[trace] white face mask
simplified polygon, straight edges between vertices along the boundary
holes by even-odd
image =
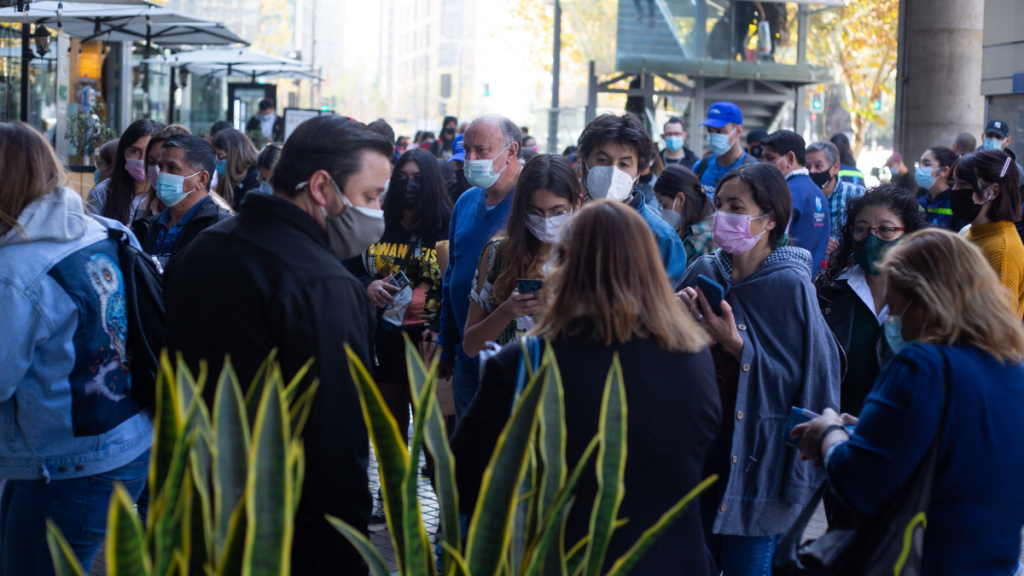
[[[591,199],[605,198],[613,201],[622,202],[631,196],[636,178],[631,178],[628,174],[614,166],[599,166],[591,168],[587,165],[588,171],[586,182],[587,192]]]
[[[668,225],[674,229],[680,228],[684,223],[682,215],[675,210],[678,200],[678,195],[673,202],[672,208],[667,210],[662,210],[661,215],[663,219]]]
[[[542,242],[549,244],[555,242],[564,224],[572,213],[571,211],[564,214],[549,217],[528,214],[526,217],[526,225],[530,232]]]
[[[493,168],[494,160],[501,156],[508,148],[506,145],[493,159],[469,160],[465,162],[464,173],[467,180],[473,186],[486,190],[494,185],[504,171],[504,166],[499,172],[495,173]]]

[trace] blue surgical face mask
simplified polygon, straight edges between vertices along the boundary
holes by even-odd
[[[902,323],[901,316],[896,314],[890,313],[886,318],[884,322],[884,333],[887,343],[894,354],[898,354],[907,347],[913,343],[905,341],[902,335]],[[909,302],[902,313],[905,313],[910,306]]]
[[[936,168],[923,166],[917,166],[915,172],[915,180],[918,185],[926,190],[931,188],[935,184],[937,177],[931,175],[934,169]]]
[[[708,133],[707,136],[708,145],[712,152],[717,156],[723,156],[733,147],[729,140],[736,131],[735,129],[728,134]]]
[[[273,187],[269,182],[261,180],[260,183],[260,189],[264,194],[271,195],[273,194]]]
[[[1002,150],[1002,140],[997,138],[985,137],[982,144],[980,148],[984,150]]]
[[[183,185],[185,180],[200,173],[198,172],[189,176],[183,176],[162,172],[157,176],[156,194],[159,199],[169,208],[179,203],[188,195],[195,191],[195,187],[188,192],[183,192]]]
[[[97,168],[94,173],[94,183],[97,184],[101,181],[100,180],[101,172],[99,168]]]
[[[505,169],[504,167],[496,174],[493,169],[494,160],[501,156],[508,148],[507,146],[493,158],[489,159],[469,160],[465,162],[464,174],[466,178],[471,185],[486,190],[492,186],[499,178]]]
[[[222,175],[226,174],[226,168],[227,160],[226,159],[222,160],[218,160],[216,164],[216,172]]]
[[[681,150],[684,144],[684,140],[682,136],[670,136],[665,138],[666,148],[671,151],[676,151]]]

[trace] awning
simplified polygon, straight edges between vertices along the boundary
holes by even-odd
[[[83,41],[93,40],[116,41],[143,41],[150,40],[161,45],[204,45],[249,44],[222,24],[154,6],[135,6],[111,3],[101,4],[70,2],[62,2],[62,12],[58,14],[58,1],[32,2],[26,12],[18,12],[16,7],[0,8],[0,22],[42,25],[53,28],[61,28],[68,34]]]
[[[244,48],[218,48],[175,53],[169,56],[159,56],[142,61],[151,64],[162,64],[184,68],[193,74],[212,77],[242,77],[268,79],[290,79],[297,80],[320,79],[316,71],[300,61],[277,56]]]

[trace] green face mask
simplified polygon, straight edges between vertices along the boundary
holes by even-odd
[[[867,238],[861,241],[854,241],[853,246],[853,254],[855,262],[863,269],[866,274],[872,275],[876,275],[880,273],[876,266],[878,262],[884,254],[888,247],[897,242],[898,238],[893,240],[887,241],[882,240],[873,234],[868,234]]]

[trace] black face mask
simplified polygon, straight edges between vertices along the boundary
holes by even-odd
[[[821,172],[809,172],[809,176],[812,180],[819,188],[823,189],[832,181],[832,177],[829,170]]]
[[[410,178],[408,179],[394,180],[390,183],[388,193],[396,195],[402,208],[408,210],[416,207],[422,192],[421,183],[417,180]]]
[[[951,189],[951,210],[954,217],[964,222],[969,223],[973,222],[980,214],[985,204],[976,204],[973,197],[975,191],[971,188]]]
[[[753,157],[759,160],[763,159],[762,158],[763,148],[761,145],[755,145],[750,147],[749,152]]]
[[[449,135],[453,135],[455,131],[455,129],[453,128],[447,128],[446,130],[445,128],[445,133]]]

